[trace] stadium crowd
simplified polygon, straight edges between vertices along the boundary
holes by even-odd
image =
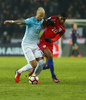
[[[8,24],[9,25],[4,25],[3,22],[8,19],[8,20],[11,19],[15,20],[18,19],[25,19],[35,15],[37,8],[41,6],[44,7],[45,11],[46,11],[46,15],[45,18],[50,17],[48,16],[56,15],[56,16],[61,12],[64,10],[65,11],[68,13],[68,18],[85,19],[86,17],[86,8],[85,3],[86,5],[86,0],[0,0],[0,40],[3,35],[4,31],[8,32],[6,33],[9,34],[11,38],[22,38],[25,30],[25,27],[21,25],[21,26],[12,25]]]

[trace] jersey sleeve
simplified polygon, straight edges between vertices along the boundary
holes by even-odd
[[[58,40],[65,32],[65,30],[61,31],[63,32],[58,32],[60,33],[56,35],[55,38],[51,39],[51,42],[54,42]]]
[[[52,16],[46,19],[45,18],[43,24],[43,28],[44,28],[50,25],[53,26],[54,26],[55,22],[55,21]]]
[[[42,19],[41,24],[43,24],[44,20],[45,19]]]
[[[31,24],[31,18],[26,19],[23,21],[25,21],[25,25],[27,25]]]

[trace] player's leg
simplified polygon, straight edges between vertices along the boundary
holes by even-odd
[[[43,69],[44,64],[45,66],[45,61],[41,58],[38,62],[38,64],[35,69],[33,74],[37,76],[38,76]]]
[[[75,48],[76,53],[78,57],[82,57],[81,56],[79,53],[78,49],[78,45],[76,45]]]
[[[43,51],[46,56],[47,56],[48,62],[49,67],[52,75],[56,74],[54,72],[54,65],[53,60],[53,56],[51,52],[47,47],[46,49],[43,50],[45,51]]]
[[[59,82],[59,81],[56,77],[54,71],[53,57],[52,52],[53,54],[53,44],[51,45],[45,42],[40,42],[38,45],[41,51],[42,49],[43,52],[46,56],[48,60],[47,63],[48,61],[48,66],[49,66],[52,77],[54,81],[55,82]]]
[[[46,63],[43,67],[43,70],[49,69],[48,63],[48,59],[46,57]]]
[[[43,67],[43,70],[49,69],[48,63],[48,59],[46,57],[46,62]],[[35,69],[34,67],[29,73],[29,75],[30,77],[33,73]],[[37,61],[38,61],[38,60],[37,59]]]
[[[22,69],[17,70],[15,74],[15,78],[16,82],[19,82],[19,80],[21,73],[28,70],[33,68],[37,66],[37,62],[36,61],[33,53],[31,49],[30,48],[26,48],[28,49],[27,52],[24,52],[25,57],[28,63],[28,64],[21,68]]]
[[[73,47],[72,48],[71,58],[74,58],[74,51],[75,51]]]
[[[29,62],[28,64],[21,68],[15,71],[15,78],[16,82],[19,82],[19,80],[21,73],[28,70],[33,68]]]
[[[72,52],[71,57],[72,58],[74,58],[75,48],[75,44],[73,40]]]
[[[35,57],[38,62],[38,64],[35,69],[34,71],[34,75],[38,76],[43,69],[43,67],[45,64],[45,62],[43,58],[43,52],[38,48],[36,48],[34,52]]]
[[[51,52],[47,47],[45,50],[44,48],[44,54],[47,56],[48,60],[48,65],[50,69],[53,81],[57,83],[59,82],[59,78],[58,80],[54,72],[54,65],[53,60],[53,56]]]
[[[36,63],[36,60],[32,60],[34,61],[30,61],[30,63],[29,63],[17,71],[20,73],[20,74],[25,71],[29,71],[28,70],[33,68],[38,64],[34,64]],[[32,68],[32,66],[33,66],[33,67]]]

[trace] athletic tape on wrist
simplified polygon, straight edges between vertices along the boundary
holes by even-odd
[[[11,23],[13,24],[14,23],[13,19]]]

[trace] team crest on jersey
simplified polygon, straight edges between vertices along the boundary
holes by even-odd
[[[61,32],[62,28],[59,28],[59,32]]]
[[[43,45],[43,48],[47,47],[45,46],[47,45]]]

